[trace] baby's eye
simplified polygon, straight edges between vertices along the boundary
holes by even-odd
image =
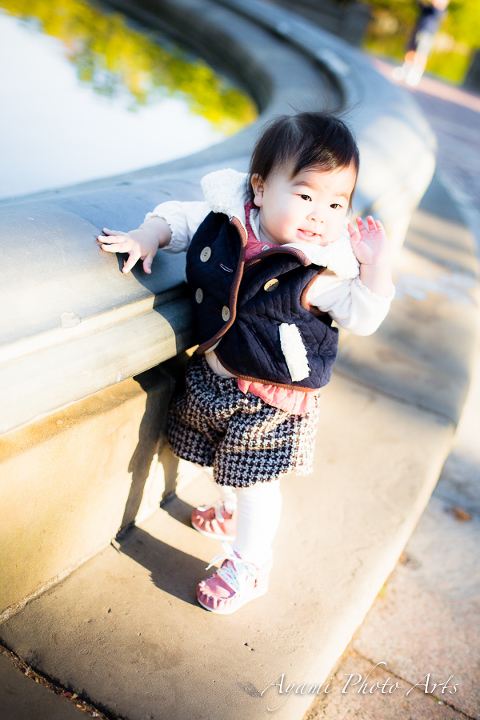
[[[311,202],[312,200],[310,196],[306,194],[300,194],[301,199],[305,200],[306,201]]]
[[[342,205],[338,203],[332,203],[330,206],[331,208],[336,209],[341,209],[342,207]]]

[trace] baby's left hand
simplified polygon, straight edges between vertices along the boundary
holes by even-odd
[[[367,216],[367,226],[361,217],[356,218],[357,227],[354,226],[352,222],[348,222],[348,230],[350,234],[351,242],[354,253],[359,263],[366,265],[374,265],[388,260],[388,241],[382,223],[374,220],[373,216]]]

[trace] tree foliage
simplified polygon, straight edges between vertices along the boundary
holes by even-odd
[[[160,45],[157,36],[149,35],[130,26],[122,15],[106,11],[95,5],[75,0],[0,0],[0,8],[26,21],[39,23],[43,32],[60,40],[67,50],[69,59],[75,64],[80,81],[90,84],[96,92],[109,96],[127,91],[131,99],[131,109],[154,102],[162,95],[181,95],[188,103],[191,111],[206,118],[218,129],[227,134],[235,132],[256,117],[256,110],[250,98],[216,73],[203,61],[190,55],[163,37]]]
[[[480,3],[476,0],[451,0],[449,7],[447,17],[444,26],[444,31],[449,33],[459,42],[465,43],[471,48],[480,48]]]

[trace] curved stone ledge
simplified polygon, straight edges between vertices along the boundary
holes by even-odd
[[[100,252],[94,240],[103,226],[125,229],[139,225],[146,211],[165,199],[200,199],[199,179],[208,170],[227,165],[244,170],[259,126],[278,113],[319,106],[328,95],[335,106],[346,102],[351,108],[348,119],[358,138],[363,160],[354,209],[358,214],[373,210],[384,222],[390,234],[394,251],[401,246],[408,221],[430,180],[434,165],[434,139],[426,121],[406,95],[377,74],[360,52],[283,9],[252,0],[176,0],[144,0],[135,4],[118,0],[115,5],[155,27],[168,26],[172,34],[183,32],[207,59],[228,66],[251,92],[262,110],[257,122],[230,139],[195,155],[162,165],[73,187],[1,202],[0,233],[9,240],[2,291],[2,344],[0,348],[0,380],[4,397],[0,413],[0,436],[139,373],[183,351],[193,343],[189,329],[189,312],[182,283],[184,258],[158,253],[151,277],[138,268],[128,277],[119,272],[120,259]]]

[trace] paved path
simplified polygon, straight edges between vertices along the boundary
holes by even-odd
[[[480,541],[480,446],[478,440],[478,424],[480,401],[480,366],[478,362],[453,448],[428,506],[398,565],[357,633],[331,681],[331,693],[318,696],[304,720],[334,720],[352,718],[367,718],[371,720],[453,720],[480,718],[480,688],[478,682],[480,670],[480,574],[478,568]],[[409,90],[425,112],[438,138],[437,174],[463,208],[480,247],[480,97],[425,76],[417,89]],[[389,77],[392,66],[382,61],[374,61],[378,69]]]
[[[480,247],[480,95],[475,95],[425,75],[417,88],[408,90],[423,110],[437,136],[438,143],[437,170],[441,178],[453,193],[456,200],[462,204],[468,216]],[[392,66],[384,61],[374,60],[374,65],[379,72],[390,78]]]

